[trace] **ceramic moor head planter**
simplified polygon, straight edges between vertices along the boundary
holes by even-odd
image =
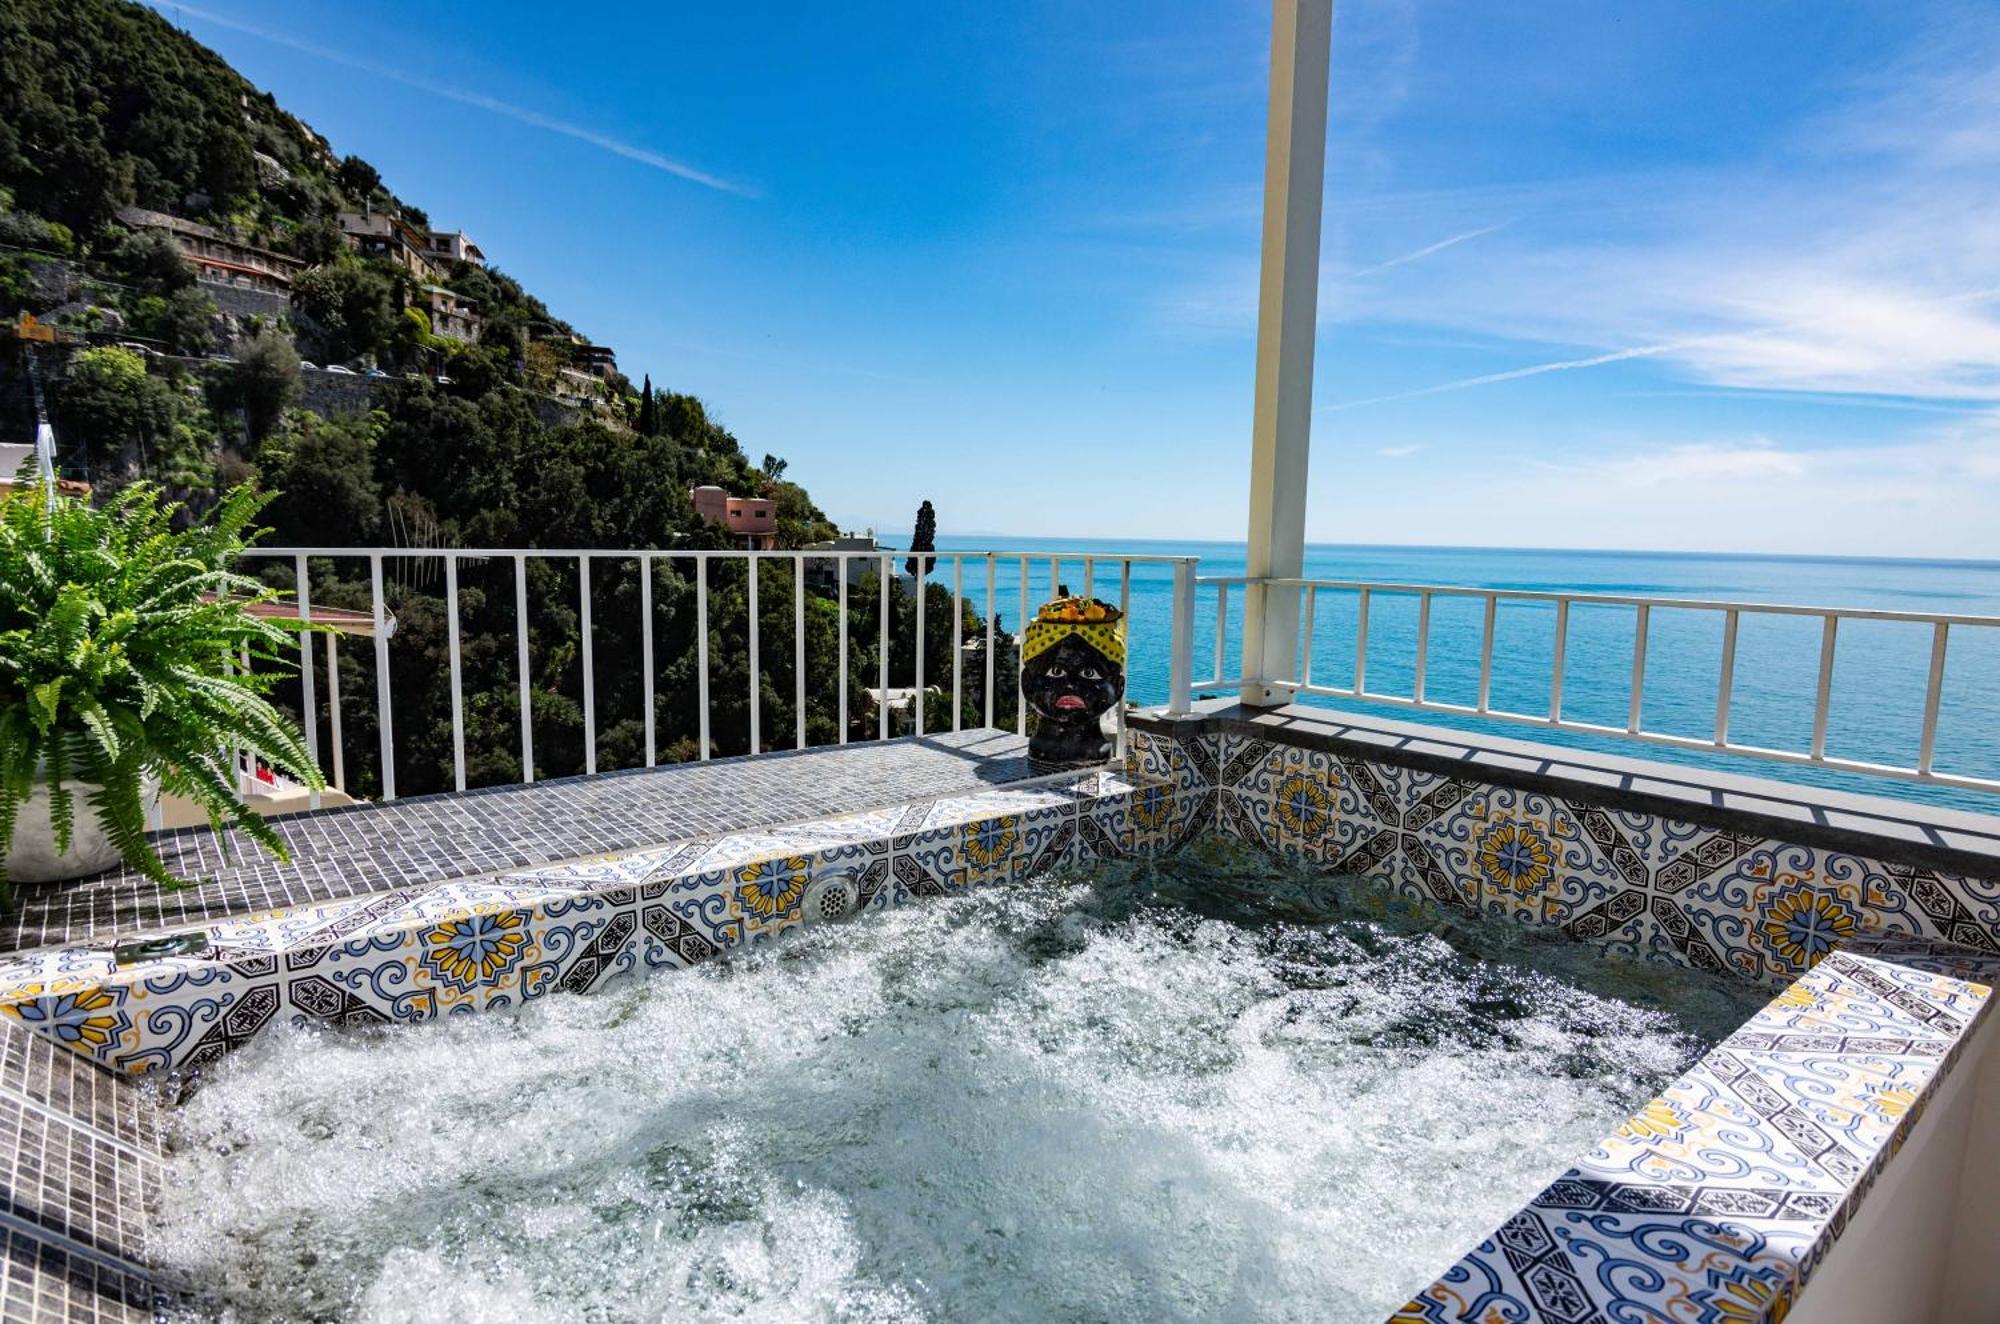
[[[1022,685],[1024,696],[1038,719],[1030,738],[1029,755],[1035,762],[1057,764],[1099,762],[1110,756],[1110,743],[1101,731],[1101,719],[1122,697],[1124,687],[1125,623],[1118,608],[1094,599],[1060,598],[1043,606],[1026,628],[1022,649]]]

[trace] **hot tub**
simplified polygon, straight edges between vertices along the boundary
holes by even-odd
[[[380,1030],[277,1030],[212,1070],[176,1113],[155,1241],[163,1265],[202,1288],[204,1306],[237,1318],[1044,1320],[1109,1319],[1378,1320],[1749,1015],[1763,996],[1736,981],[1618,960],[1500,920],[1450,919],[1370,884],[1274,864],[1237,843],[1207,837],[1171,859],[1090,863],[794,933],[672,977],[630,978],[587,998],[546,999],[512,1012]]]

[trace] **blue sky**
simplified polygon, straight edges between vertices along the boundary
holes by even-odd
[[[626,372],[702,396],[754,456],[780,453],[834,518],[903,535],[920,499],[935,501],[943,533],[1240,539],[1244,523],[1269,10],[1253,0],[794,5],[446,3],[209,0],[161,8],[444,225],[457,226],[585,333],[616,346]],[[1511,6],[1344,0],[1337,5],[1309,537],[1322,541],[2000,557],[2000,23],[1989,6],[1540,0]]]

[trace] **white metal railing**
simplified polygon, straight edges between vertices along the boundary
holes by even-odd
[[[2000,779],[1936,767],[1946,664],[1954,630],[1994,630],[2000,616],[1332,579],[1201,576],[1194,556],[1037,551],[929,551],[925,585],[945,587],[953,604],[950,665],[926,655],[928,593],[915,594],[911,676],[915,685],[911,729],[926,734],[925,693],[943,693],[948,669],[954,732],[963,728],[970,694],[973,720],[992,727],[1000,716],[999,616],[1008,605],[1017,625],[1061,585],[1116,600],[1127,618],[1135,688],[1161,694],[1160,677],[1140,677],[1138,668],[1165,660],[1163,712],[1187,713],[1194,695],[1259,685],[1296,698],[1327,697],[1982,791],[2000,791]],[[600,770],[593,563],[637,564],[643,766],[658,764],[654,565],[674,561],[693,586],[695,743],[703,760],[718,753],[712,722],[712,583],[719,563],[739,565],[748,629],[747,753],[807,746],[807,598],[816,593],[838,604],[836,697],[830,706],[839,744],[850,740],[851,592],[866,573],[875,573],[875,737],[891,734],[890,659],[899,617],[891,587],[912,552],[872,550],[475,549],[322,547],[254,550],[249,556],[290,561],[301,616],[313,615],[309,562],[323,558],[366,562],[382,796],[396,797],[395,714],[389,665],[393,627],[384,588],[385,562],[442,561],[450,693],[453,785],[467,788],[466,723],[459,573],[468,563],[512,563],[519,752],[524,781],[535,778],[533,666],[528,565],[536,559],[575,567],[584,772]],[[1838,638],[1846,621],[1890,622],[1928,632],[1928,666],[1911,764],[1849,757],[1828,751]],[[1746,616],[1817,620],[1816,666],[1801,678],[1799,698],[1811,698],[1810,734],[1792,744],[1746,742],[1730,733],[1738,691],[1738,640]],[[1720,658],[1712,715],[1701,719],[1699,735],[1648,726],[1645,704],[1649,644],[1665,613],[1706,613],[1721,618]],[[1500,608],[1521,602],[1551,608],[1546,701],[1522,710],[1495,701],[1496,669],[1512,689],[1521,682],[1523,654],[1510,648],[1494,665]],[[761,608],[759,568],[775,560],[791,565],[792,722],[788,737],[764,730],[765,649],[785,646]],[[1295,591],[1302,625],[1296,663],[1290,676],[1262,677],[1231,645],[1255,596]],[[1584,676],[1571,646],[1574,608],[1622,612],[1633,628],[1628,658],[1614,664],[1593,644]],[[1408,675],[1392,692],[1370,671],[1371,623],[1383,603],[1398,600],[1415,602],[1414,644],[1395,618],[1384,619],[1395,655],[1376,657]],[[346,789],[336,636],[324,635],[331,782]],[[1337,680],[1321,645],[1330,594],[1346,600],[1340,621],[1352,629],[1352,648]],[[1565,709],[1566,692],[1600,701],[1623,680],[1623,722],[1583,720]],[[1478,632],[1433,630],[1433,604],[1467,600],[1478,608]],[[306,712],[319,712],[310,644],[301,641],[301,702]],[[1433,685],[1442,668],[1469,680],[1470,702],[1439,697]],[[975,668],[967,675],[966,607],[978,609]],[[1146,577],[1144,610],[1134,611],[1134,568]],[[1197,605],[1214,607],[1212,621],[1197,639]],[[1014,729],[1025,734],[1027,713],[1015,689]],[[317,721],[307,724],[308,749],[321,758]]]
[[[850,590],[859,570],[877,574],[877,737],[888,738],[891,727],[892,583],[913,552],[878,550],[739,550],[342,547],[253,548],[245,556],[290,562],[299,615],[312,620],[310,562],[322,559],[367,562],[382,799],[396,799],[395,711],[389,662],[394,624],[385,594],[384,565],[392,561],[443,561],[454,787],[468,789],[459,574],[462,564],[512,561],[520,763],[524,783],[536,778],[528,562],[535,560],[576,565],[585,773],[598,772],[598,727],[591,583],[592,563],[618,560],[638,564],[644,767],[657,766],[653,566],[663,560],[692,566],[695,609],[696,743],[702,760],[716,753],[711,726],[710,574],[713,563],[742,563],[747,610],[748,750],[751,755],[769,750],[762,727],[762,637],[758,567],[774,560],[792,565],[793,748],[807,747],[806,632],[807,567],[830,562],[838,613],[836,725],[840,744],[849,742]],[[1051,596],[1072,567],[1081,570],[1081,592],[1096,592],[1100,567],[1116,569],[1119,606],[1131,621],[1132,567],[1139,564],[1171,567],[1176,602],[1171,650],[1173,711],[1189,707],[1182,625],[1192,610],[1195,557],[1081,552],[932,551],[920,554],[931,566],[918,582],[933,585],[948,563],[953,610],[951,680],[952,730],[962,730],[966,689],[963,603],[978,601],[983,624],[982,675],[975,678],[987,727],[997,716],[997,617],[1005,587],[1017,590],[1020,622],[1039,605],[1036,571],[1044,569]],[[346,789],[336,635],[327,633],[324,646],[333,785]],[[915,595],[913,728],[926,735],[925,695],[932,687],[925,652],[927,592]],[[310,636],[301,636],[301,691],[308,750],[322,765]],[[983,569],[984,594],[966,597],[967,562],[976,578]],[[1026,733],[1026,710],[1016,690],[1016,731]]]
[[[1940,712],[1952,629],[2000,629],[2000,617],[1863,608],[1835,608],[1736,601],[1276,577],[1266,587],[1299,590],[1304,621],[1296,675],[1263,682],[1286,693],[1343,698],[1628,740],[1985,791],[2000,791],[2000,779],[1940,771],[1935,765]],[[1827,751],[1839,628],[1843,621],[1892,622],[1929,631],[1927,671],[1914,764],[1902,765],[1837,756]],[[1804,749],[1741,743],[1730,736],[1741,621],[1748,616],[1816,619],[1820,624],[1813,675],[1811,733]],[[1722,634],[1711,732],[1706,738],[1647,728],[1644,707],[1648,644],[1656,612],[1720,613]],[[1629,691],[1623,725],[1577,720],[1563,711],[1573,606],[1626,609],[1632,618]],[[1495,623],[1499,606],[1512,601],[1553,605],[1548,701],[1542,713],[1511,711],[1493,705]],[[1475,702],[1468,704],[1438,700],[1427,693],[1432,645],[1432,605],[1436,599],[1471,599],[1481,604]],[[1372,605],[1385,596],[1416,599],[1417,617],[1410,692],[1388,693],[1368,687],[1369,628]],[[1344,684],[1315,679],[1315,629],[1322,594],[1351,595],[1354,603],[1351,679]],[[1228,687],[1242,682],[1220,678],[1229,589],[1243,578],[1201,578],[1218,592],[1216,653],[1218,678],[1196,682],[1198,687]]]

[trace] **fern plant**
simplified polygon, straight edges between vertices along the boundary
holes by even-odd
[[[243,485],[231,491],[209,517],[181,530],[173,527],[180,508],[147,484],[128,487],[101,508],[37,488],[0,500],[0,861],[5,859],[20,811],[39,781],[45,787],[58,851],[68,851],[77,808],[67,782],[78,782],[126,864],[164,886],[180,886],[146,839],[146,782],[199,803],[217,829],[231,822],[282,860],[286,850],[264,820],[247,809],[235,793],[229,748],[249,750],[314,790],[325,785],[299,731],[265,696],[278,676],[297,669],[299,621],[257,616],[249,609],[281,595],[233,569],[238,555],[263,532],[253,522],[270,497]]]

